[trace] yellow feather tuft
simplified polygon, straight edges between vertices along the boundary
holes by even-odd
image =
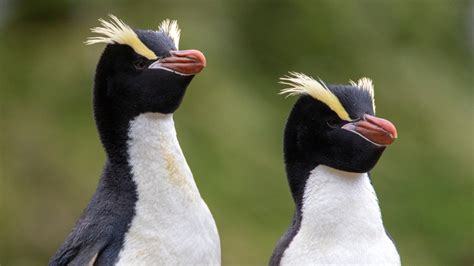
[[[373,82],[370,78],[364,77],[363,77],[359,79],[357,83],[351,80],[349,81],[351,85],[355,87],[365,91],[368,92],[371,97],[372,101],[372,104],[374,112],[375,114],[376,105],[375,107],[375,102],[374,87]]]
[[[180,34],[181,31],[176,20],[172,20],[166,19],[160,23],[159,27],[159,31],[169,36],[173,41],[175,45],[176,49],[179,49]]]
[[[287,96],[302,95],[307,94],[313,97],[313,98],[322,102],[325,104],[332,110],[343,120],[350,121],[352,120],[347,112],[339,100],[327,87],[322,81],[318,81],[309,76],[301,73],[293,72],[289,72],[289,75],[280,78],[280,83],[291,86],[282,90],[279,94],[287,94]]]
[[[109,15],[112,21],[106,21],[103,19],[98,19],[101,23],[101,27],[96,27],[91,29],[92,32],[103,35],[103,36],[90,37],[85,43],[86,45],[90,45],[98,43],[102,43],[111,44],[116,43],[130,46],[136,53],[141,55],[151,60],[159,59],[158,58],[155,53],[151,50],[140,40],[135,32],[127,25],[124,22],[113,15]]]

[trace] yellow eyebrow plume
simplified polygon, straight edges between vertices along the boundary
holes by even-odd
[[[99,19],[101,26],[93,28],[92,27],[91,32],[99,34],[104,36],[89,37],[85,43],[86,45],[90,45],[100,43],[112,44],[114,43],[127,45],[131,47],[136,53],[141,55],[151,60],[158,59],[155,53],[151,50],[140,40],[135,32],[127,25],[124,22],[113,15],[108,15],[111,19],[110,22],[103,19]]]
[[[351,80],[349,81],[352,86],[368,92],[372,100],[372,104],[374,113],[376,108],[375,104],[374,87],[373,83],[371,79],[366,77],[363,77],[359,79],[357,83]]]
[[[288,88],[282,89],[279,94],[287,94],[287,96],[302,95],[309,95],[325,104],[339,116],[342,120],[351,121],[350,117],[338,98],[332,93],[322,81],[318,81],[309,76],[302,73],[293,72],[289,72],[289,75],[280,78],[280,83],[291,86]]]
[[[160,23],[159,27],[159,31],[167,35],[168,37],[172,39],[174,43],[177,50],[179,50],[180,33],[181,31],[176,20],[172,20],[166,19]]]

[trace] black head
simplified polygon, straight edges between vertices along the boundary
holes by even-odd
[[[97,65],[94,89],[94,111],[98,128],[103,142],[107,150],[112,148],[107,146],[117,145],[117,141],[113,141],[119,134],[120,142],[126,137],[122,131],[128,127],[128,122],[143,113],[156,112],[168,114],[176,111],[184,96],[187,87],[195,75],[203,69],[206,63],[204,55],[196,50],[189,50],[179,51],[178,46],[180,31],[175,21],[165,20],[157,31],[149,30],[134,30],[112,15],[112,22],[101,20],[102,26],[91,30],[105,37],[95,37],[88,40],[87,44],[100,43],[108,43]]]
[[[98,64],[95,79],[95,106],[102,105],[115,109],[121,113],[133,117],[141,113],[149,112],[172,113],[178,108],[187,87],[194,75],[200,72],[205,65],[205,57],[197,50],[177,51],[180,32],[175,21],[165,20],[157,31],[147,30],[133,30],[115,17],[111,16],[112,22],[102,21],[102,27],[93,29],[94,32],[103,34],[107,37],[97,37],[89,39],[88,43],[105,42],[109,43],[103,53]]]
[[[308,177],[309,171],[320,164],[326,165],[333,168],[345,171],[362,173],[371,170],[376,164],[387,145],[393,142],[396,137],[395,127],[388,121],[374,116],[375,110],[371,80],[361,79],[358,84],[344,85],[327,85],[303,75],[294,73],[292,77],[283,78],[283,83],[293,86],[282,93],[302,94],[295,104],[288,118],[284,138],[284,147],[285,161],[292,190],[299,190],[304,183],[297,179]]]

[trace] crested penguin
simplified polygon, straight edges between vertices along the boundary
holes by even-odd
[[[287,76],[282,77],[280,83],[289,86],[280,92],[289,96],[300,95],[293,107],[286,124],[284,135],[284,160],[289,185],[295,205],[295,210],[292,222],[285,234],[279,240],[270,259],[270,265],[319,265],[323,264],[342,265],[353,264],[400,265],[400,258],[396,248],[384,227],[377,198],[368,173],[376,164],[386,147],[398,137],[395,126],[387,120],[375,116],[374,86],[369,78],[361,78],[357,82],[350,81],[350,85],[330,85],[301,73],[290,72]]]
[[[106,162],[95,193],[70,234],[50,261],[50,265],[220,265],[220,241],[215,222],[206,204],[201,197],[178,141],[172,115],[180,105],[187,87],[195,75],[206,66],[205,56],[197,50],[178,50],[180,30],[176,21],[164,20],[156,30],[145,30],[133,29],[111,14],[109,21],[100,19],[101,25],[91,30],[100,36],[89,38],[86,44],[107,43],[97,66],[93,91],[93,111],[100,138],[106,153]]]

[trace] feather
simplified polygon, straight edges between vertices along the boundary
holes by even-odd
[[[102,43],[111,44],[116,43],[130,46],[136,53],[141,55],[151,60],[158,59],[155,53],[146,46],[139,38],[135,31],[114,15],[109,15],[112,21],[107,21],[103,19],[99,19],[101,26],[97,27],[91,29],[92,32],[103,36],[89,37],[85,44],[90,45],[98,43]]]
[[[159,27],[159,31],[165,34],[170,38],[172,39],[175,45],[176,49],[179,49],[180,33],[181,31],[176,20],[172,20],[166,19],[160,23]]]
[[[352,86],[368,92],[372,100],[372,104],[374,112],[375,114],[375,104],[374,87],[373,82],[370,78],[364,77],[363,77],[359,79],[357,83],[351,80],[349,82]]]
[[[285,85],[289,85],[290,87],[281,90],[280,94],[287,94],[287,96],[304,95],[310,95],[315,99],[325,104],[339,116],[342,120],[351,121],[351,119],[348,113],[335,94],[330,91],[322,80],[318,81],[309,76],[302,73],[293,72],[289,72],[289,75],[280,78],[280,83]]]

